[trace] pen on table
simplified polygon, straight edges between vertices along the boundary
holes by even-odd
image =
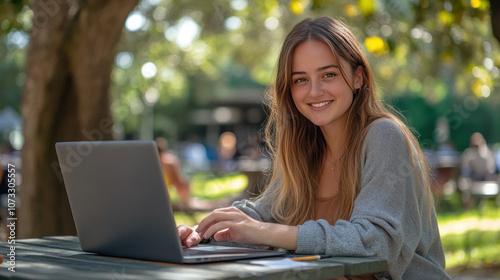
[[[332,255],[310,255],[312,256],[295,257],[290,258],[294,261],[310,261],[317,260],[321,259],[328,258],[332,257]]]

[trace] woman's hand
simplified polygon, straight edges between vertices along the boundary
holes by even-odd
[[[201,239],[200,235],[196,232],[194,228],[181,225],[177,227],[177,229],[182,245],[189,247],[196,245],[200,243]]]
[[[216,209],[201,221],[196,230],[203,239],[207,239],[213,236],[216,241],[221,242],[232,241],[246,244],[257,245],[262,245],[287,249],[292,250],[296,250],[296,240],[299,227],[282,225],[278,224],[261,222],[250,217],[235,207],[224,208]]]
[[[212,235],[214,239],[219,242],[232,241],[248,244],[256,244],[260,245],[263,240],[259,237],[264,229],[263,227],[263,223],[251,218],[235,207],[229,207],[225,208],[216,209],[201,221],[196,230],[203,239],[209,239]]]

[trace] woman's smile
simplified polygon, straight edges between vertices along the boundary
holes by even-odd
[[[318,111],[326,109],[329,105],[333,103],[333,100],[329,100],[331,101],[325,101],[312,103],[308,104],[312,107],[313,110]]]

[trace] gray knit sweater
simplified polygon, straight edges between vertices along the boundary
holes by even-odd
[[[335,256],[375,256],[388,261],[388,273],[377,275],[378,279],[416,279],[420,280],[443,279],[451,279],[444,271],[445,261],[434,208],[429,221],[427,213],[425,198],[416,180],[408,150],[402,131],[396,123],[386,118],[375,122],[369,129],[362,149],[361,190],[355,201],[353,212],[349,220],[339,220],[332,226],[325,220],[310,220],[299,226],[296,254],[331,254]],[[243,200],[232,204],[253,218],[264,222],[276,222],[272,217],[270,211],[271,203],[265,195],[254,202]]]

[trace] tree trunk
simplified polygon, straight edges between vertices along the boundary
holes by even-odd
[[[490,9],[491,17],[492,29],[494,37],[499,41],[500,41],[500,1],[496,0],[490,0]]]
[[[32,1],[34,16],[26,68],[26,82],[23,94],[22,108],[25,142],[22,153],[22,184],[19,190],[20,199],[17,238],[41,237],[51,235],[76,234],[73,221],[55,152],[54,144],[59,141],[94,140],[106,140],[112,138],[112,119],[110,114],[108,89],[110,84],[110,75],[114,60],[114,48],[119,39],[125,20],[139,0],[44,0]]]

